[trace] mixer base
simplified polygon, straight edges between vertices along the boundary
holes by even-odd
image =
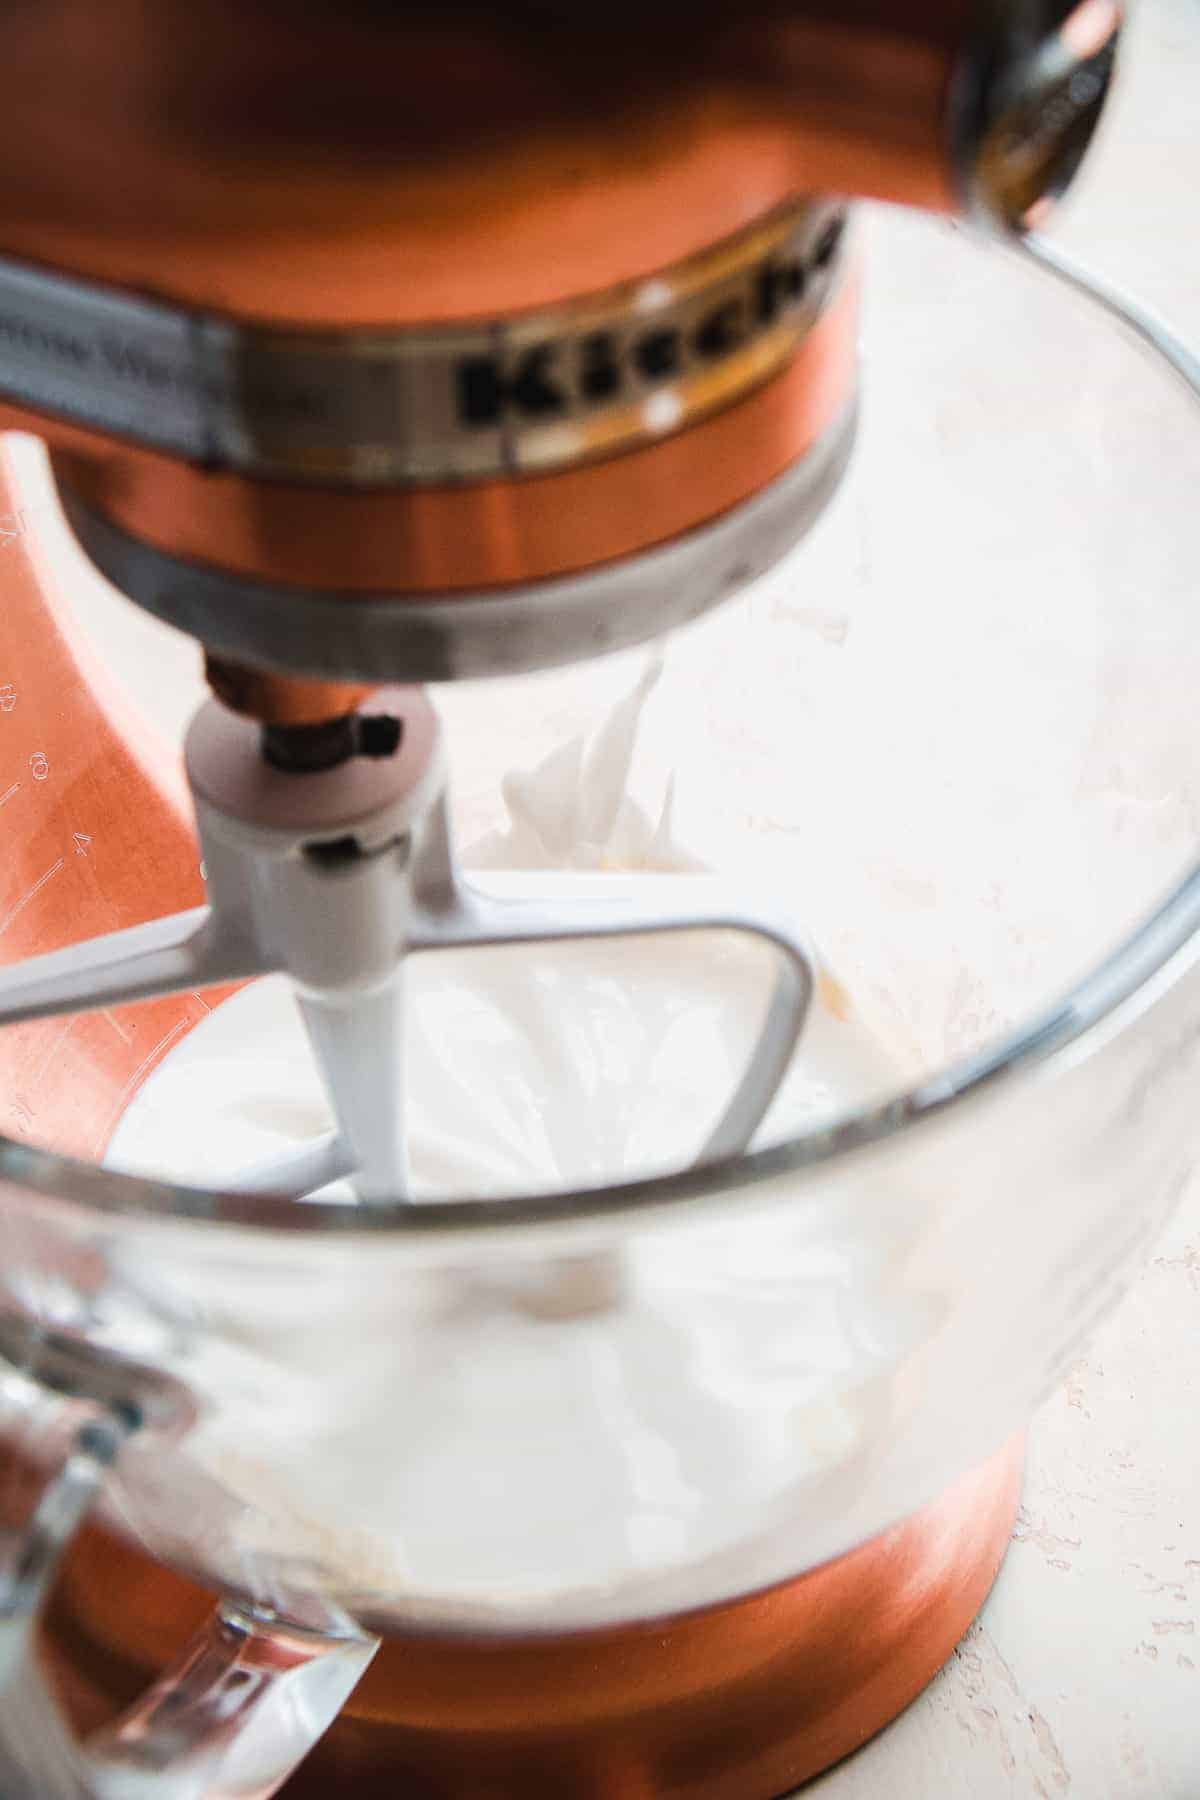
[[[948,1658],[987,1595],[1007,1548],[1019,1492],[1024,1442],[1018,1438],[920,1512],[830,1564],[764,1593],[669,1620],[559,1637],[490,1640],[427,1636],[387,1640],[338,1721],[283,1790],[287,1800],[326,1800],[331,1793],[443,1800],[775,1800],[859,1747],[907,1706]],[[211,1597],[94,1527],[76,1541],[49,1611],[44,1650],[77,1729],[94,1728],[129,1703],[184,1643],[211,1606]]]

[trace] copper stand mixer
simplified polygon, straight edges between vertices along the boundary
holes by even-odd
[[[574,913],[484,904],[460,882],[446,822],[438,724],[419,684],[550,667],[645,641],[714,607],[790,550],[835,492],[855,439],[859,276],[846,202],[862,196],[963,215],[987,233],[1024,240],[1070,182],[1104,103],[1121,18],[1116,0],[880,0],[606,8],[343,5],[60,3],[14,14],[8,48],[0,243],[0,424],[42,436],[77,541],[123,595],[202,644],[213,696],[190,729],[186,762],[208,884],[201,887],[186,807],[97,711],[30,750],[28,779],[70,755],[70,734],[95,730],[122,801],[97,803],[126,846],[124,887],[89,880],[89,837],[56,815],[13,891],[52,871],[44,906],[5,917],[0,1073],[14,1095],[35,1044],[62,1153],[98,1157],[125,1101],[213,997],[268,970],[293,977],[337,1126],[292,1159],[234,1173],[207,1215],[223,1229],[347,1176],[362,1210],[394,1209],[407,1193],[398,1024],[403,956],[455,947],[719,927],[766,941],[777,973],[759,1040],[698,1158],[705,1169],[741,1155],[767,1110],[804,1026],[814,980],[810,951],[758,896],[688,876]],[[947,1657],[986,1596],[1009,1536],[1022,1454],[1016,1440],[905,1521],[796,1578],[661,1616],[510,1635],[388,1625],[377,1647],[371,1620],[218,1609],[185,1555],[155,1561],[106,1522],[83,1527],[57,1562],[107,1468],[160,1415],[95,1374],[79,1346],[3,1314],[5,1356],[34,1380],[100,1412],[29,1523],[30,1460],[14,1450],[6,1616],[28,1622],[51,1587],[42,1642],[88,1764],[61,1793],[325,1794],[341,1778],[367,1793],[769,1798],[849,1753],[905,1706]],[[77,679],[73,645],[15,573],[0,638],[23,701]],[[235,1785],[216,1752],[179,1786],[175,1768],[212,1741],[243,1749],[280,1679],[323,1667],[327,1681],[284,1748]],[[59,1015],[113,1008],[138,1028],[94,1032],[62,1079],[48,1058]],[[192,909],[145,921],[154,865],[171,865]],[[458,1226],[496,1221],[463,1203]]]

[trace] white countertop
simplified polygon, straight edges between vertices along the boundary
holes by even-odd
[[[1032,1424],[1023,1503],[1007,1560],[984,1612],[939,1677],[890,1729],[806,1791],[822,1800],[1059,1800],[1198,1800],[1200,1781],[1200,1192],[1193,1187],[1127,1298]],[[1185,335],[1200,335],[1200,9],[1194,0],[1145,0],[1134,16],[1124,91],[1098,176],[1118,188],[1113,214],[1080,219],[1074,243],[1122,282],[1147,294]]]
[[[890,1729],[806,1791],[822,1800],[1059,1800],[1195,1800],[1200,1793],[1200,1448],[1196,1425],[1200,1386],[1200,1191],[1192,1190],[1124,1303],[1033,1423],[1022,1507],[1006,1563],[983,1613],[940,1676]]]

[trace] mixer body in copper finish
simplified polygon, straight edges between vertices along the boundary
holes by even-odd
[[[415,1800],[486,1794],[496,1800],[573,1795],[599,1800],[668,1796],[673,1800],[774,1800],[855,1750],[912,1701],[950,1655],[985,1599],[1008,1544],[1019,1495],[1024,1445],[1017,1439],[918,1514],[846,1556],[779,1588],[693,1614],[598,1632],[524,1639],[399,1636],[387,1639],[339,1721],[282,1792],[296,1800],[317,1800],[344,1782],[367,1796],[392,1794],[400,1783]],[[103,1726],[161,1673],[209,1612],[213,1599],[107,1534],[91,1533],[73,1551],[47,1619],[46,1648],[77,1730]]]
[[[285,8],[122,4],[99,15],[64,1],[23,20],[11,50],[0,234],[0,340],[17,372],[2,416],[48,437],[65,501],[89,552],[131,597],[198,635],[221,659],[306,677],[433,679],[557,661],[635,641],[713,603],[772,561],[821,509],[847,452],[853,419],[855,284],[838,241],[840,199],[865,195],[1011,222],[1067,181],[1102,103],[1120,12],[1106,0],[1079,5],[861,4],[606,8],[311,8],[301,35]],[[652,550],[675,552],[661,571],[640,562]],[[484,601],[506,617],[481,623]]]
[[[53,0],[14,19],[0,132],[0,425],[44,436],[67,517],[89,557],[130,599],[197,638],[224,708],[284,735],[351,718],[377,685],[534,670],[645,641],[701,613],[769,567],[814,523],[837,488],[855,437],[860,269],[849,203],[865,197],[964,214],[988,229],[1020,233],[1069,181],[1103,100],[1120,13],[1114,4],[760,0],[748,5],[444,6],[189,4]],[[905,1706],[951,1651],[988,1591],[1012,1526],[1021,1450],[1012,1444],[919,1513],[792,1582],[680,1615],[542,1636],[391,1632],[326,1741],[285,1791],[497,1796],[594,1795],[596,1800],[768,1800],[852,1750]],[[171,1661],[207,1598],[123,1540],[92,1531],[75,1544],[46,1618],[49,1653],[77,1727],[91,1730]],[[63,735],[94,731],[110,783],[140,820],[125,885],[99,894],[83,856],[47,911],[5,940],[6,960],[129,926],[199,893],[184,805],[89,704],[67,639],[31,607],[6,621],[11,651],[40,639],[46,690],[80,689]],[[39,1129],[69,1153],[100,1155],[122,1106],[208,1003],[188,991],[90,1021],[40,1092]],[[58,1029],[38,1019],[3,1035],[9,1128],[22,1131],[22,1078]],[[23,881],[55,845],[32,838]]]

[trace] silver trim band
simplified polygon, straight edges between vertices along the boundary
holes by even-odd
[[[578,301],[498,320],[444,328],[301,331],[219,318],[0,259],[0,397],[206,465],[257,477],[360,487],[440,483],[563,468],[647,444],[737,399],[781,368],[816,322],[837,280],[846,211],[827,200],[809,198],[659,274]]]
[[[191,563],[140,542],[95,513],[63,487],[60,495],[68,519],[84,551],[114,586],[147,610],[226,657],[288,674],[363,681],[435,681],[546,668],[632,646],[700,615],[764,572],[799,539],[824,509],[849,460],[857,416],[852,408],[810,452],[751,500],[708,525],[639,555],[589,571],[515,590],[436,597],[388,596],[268,585]]]

